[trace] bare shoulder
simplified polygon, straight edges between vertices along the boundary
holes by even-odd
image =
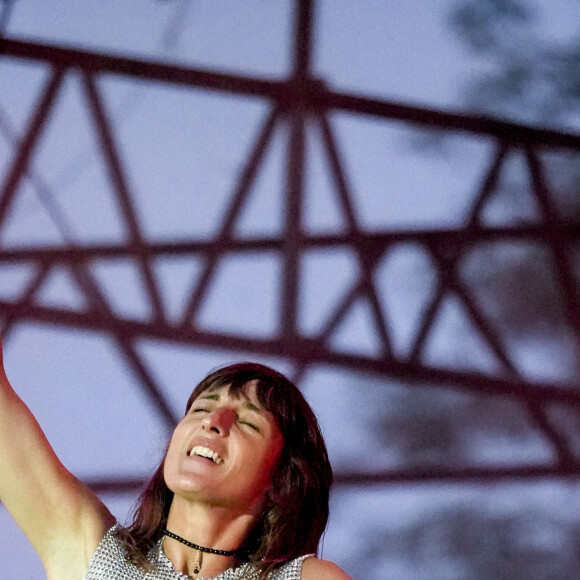
[[[342,569],[332,562],[314,557],[306,559],[303,564],[302,575],[302,580],[352,580]]]

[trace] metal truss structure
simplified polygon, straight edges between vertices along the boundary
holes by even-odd
[[[165,422],[170,426],[177,420],[134,343],[143,336],[177,343],[284,357],[296,364],[296,381],[312,365],[324,364],[371,373],[389,379],[506,397],[524,406],[556,452],[555,463],[514,467],[430,468],[380,473],[337,473],[338,484],[372,484],[434,480],[493,480],[522,477],[577,477],[580,465],[565,436],[545,411],[553,403],[580,409],[580,392],[576,385],[528,381],[511,358],[502,335],[471,294],[458,265],[468,250],[491,241],[532,241],[545,247],[553,261],[569,326],[580,343],[580,308],[570,249],[580,234],[580,223],[563,222],[556,211],[540,152],[562,150],[580,154],[580,136],[466,115],[420,108],[332,90],[311,73],[313,1],[297,1],[293,72],[287,79],[276,81],[25,42],[11,37],[0,40],[1,58],[33,61],[49,70],[48,79],[0,187],[0,232],[26,176],[39,140],[66,76],[73,72],[80,77],[126,231],[126,243],[115,245],[78,245],[0,249],[0,273],[6,264],[34,264],[36,275],[15,300],[1,300],[0,311],[4,334],[21,322],[33,321],[108,333],[128,363]],[[250,151],[217,235],[209,241],[194,239],[160,243],[147,239],[143,231],[98,82],[106,75],[136,79],[260,99],[267,103],[270,110]],[[347,177],[330,115],[335,112],[449,133],[467,134],[496,144],[487,173],[479,184],[469,219],[458,229],[366,231],[354,213],[354,193]],[[229,254],[274,253],[281,267],[278,331],[268,338],[205,331],[196,324],[200,305],[209,292],[220,261]],[[391,329],[375,279],[376,265],[394,248],[407,244],[421,247],[431,259],[438,274],[427,305],[415,329],[412,349],[404,357],[395,351]],[[306,336],[298,326],[301,256],[314,248],[334,248],[355,254],[360,271],[349,292],[331,313],[317,336]],[[282,125],[288,130],[284,234],[240,239],[234,233],[235,224],[273,136]],[[498,362],[498,373],[467,372],[427,365],[422,357],[443,302],[450,294],[462,304],[477,331]],[[347,225],[344,234],[314,235],[303,232],[306,125],[318,131],[331,171],[337,207]],[[495,189],[504,161],[513,150],[522,153],[528,168],[532,192],[542,217],[540,224],[492,228],[483,223],[482,212]],[[117,316],[87,265],[91,259],[117,259],[121,257],[133,260],[139,269],[152,313],[151,318],[137,321]],[[157,257],[167,256],[202,256],[206,267],[193,288],[179,321],[169,320],[151,262]],[[357,301],[365,301],[380,340],[381,352],[374,356],[348,354],[334,349],[329,339]],[[65,268],[83,291],[89,306],[81,312],[46,306],[36,301],[37,290],[55,268]],[[141,481],[90,481],[93,488],[102,491],[137,489]]]

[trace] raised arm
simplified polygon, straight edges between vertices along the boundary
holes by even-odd
[[[90,557],[108,526],[112,523],[112,516],[100,500],[77,479],[68,472],[57,458],[35,418],[10,385],[4,369],[0,336],[0,500],[33,545],[47,569],[49,578],[82,578]]]

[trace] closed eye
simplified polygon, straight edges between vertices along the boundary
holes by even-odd
[[[260,433],[260,429],[254,424],[248,421],[244,420],[240,420],[239,423],[247,426],[259,433]]]

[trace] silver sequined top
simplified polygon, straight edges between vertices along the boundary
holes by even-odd
[[[162,548],[162,539],[157,545],[149,554],[147,559],[155,565],[153,571],[145,572],[126,560],[125,556],[126,552],[122,542],[115,533],[119,526],[117,523],[105,535],[91,558],[85,580],[190,580],[190,577],[182,573],[175,571],[171,562],[165,555]],[[287,563],[267,576],[268,580],[300,580],[303,560],[312,555],[304,555]],[[259,571],[251,564],[247,563],[235,568],[228,569],[217,576],[212,580],[259,580]],[[210,580],[198,577],[194,580]]]

